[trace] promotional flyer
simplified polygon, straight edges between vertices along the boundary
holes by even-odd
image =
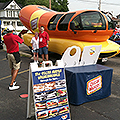
[[[67,90],[66,85],[66,81],[64,72],[64,68],[56,68],[58,69],[53,69],[38,71],[32,72],[33,84],[33,89],[34,99],[35,109],[36,119],[39,120],[70,120],[70,111],[68,101]]]

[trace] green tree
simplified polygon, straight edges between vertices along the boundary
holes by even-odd
[[[33,0],[35,1],[31,0],[26,0],[24,6],[29,5],[45,5],[43,6],[49,7],[49,3],[48,0]]]
[[[67,5],[69,4],[68,1],[69,0],[51,0],[51,9],[56,11],[63,12],[67,12],[69,10]],[[43,5],[49,8],[49,0],[38,0],[40,1],[36,0],[32,1],[34,0],[26,0],[25,5],[31,5],[29,4],[38,5]]]
[[[14,0],[17,4],[21,4],[23,7],[25,4],[25,0]],[[0,3],[6,3],[11,1],[13,0],[0,0]]]
[[[69,0],[52,0],[51,7],[53,10],[61,12],[67,12],[69,10],[67,5],[69,4],[68,1]]]
[[[51,9],[56,11],[63,12],[67,12],[69,10],[67,5],[69,4],[68,1],[69,0],[51,0]],[[21,4],[23,7],[27,5],[43,5],[49,8],[49,0],[16,0],[14,1],[18,4]],[[0,0],[0,2],[8,2],[11,0]]]

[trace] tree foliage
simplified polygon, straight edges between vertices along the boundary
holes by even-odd
[[[69,4],[68,1],[69,0],[51,0],[51,9],[56,11],[63,12],[67,12],[69,10],[67,5]],[[49,8],[49,0],[16,0],[14,1],[18,4],[21,4],[23,7],[27,5],[43,5]],[[4,3],[11,1],[9,0],[0,0],[0,2],[6,2]]]
[[[69,4],[68,1],[69,0],[52,0],[52,4],[51,5],[53,10],[55,10],[61,12],[67,12],[69,10],[67,5]]]

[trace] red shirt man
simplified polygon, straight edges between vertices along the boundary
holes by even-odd
[[[40,27],[39,40],[39,53],[42,57],[43,61],[46,60],[44,58],[46,57],[47,62],[48,60],[48,46],[49,36],[47,32],[45,30],[44,32],[44,27],[42,26]]]
[[[49,42],[49,36],[47,32],[45,31],[39,33],[39,37],[40,41],[39,48],[46,47],[47,45],[48,40]]]
[[[3,37],[5,45],[6,45],[7,49],[7,53],[9,53],[18,52],[19,50],[19,44],[18,43],[22,44],[23,43],[23,39],[22,39],[18,36],[17,35],[13,35],[13,33],[9,33],[7,34]]]
[[[23,43],[23,39],[22,39],[18,36],[17,35],[13,35],[12,30],[7,30],[8,33],[7,34],[3,36],[4,42],[6,46],[7,50],[7,56],[9,64],[11,71],[11,77],[12,75],[11,80],[11,82],[8,88],[10,89],[8,90],[15,90],[20,88],[20,86],[16,86],[16,80],[15,80],[17,76],[18,72],[20,68],[20,62],[21,64],[19,50],[19,44],[17,43],[21,43],[21,44]]]

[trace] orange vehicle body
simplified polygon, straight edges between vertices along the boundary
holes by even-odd
[[[39,32],[40,26],[44,26],[46,31],[49,33],[50,39],[50,44],[49,51],[55,52],[61,54],[67,49],[67,47],[74,45],[79,46],[83,51],[84,46],[94,45],[98,45],[102,44],[101,54],[111,53],[111,55],[104,55],[100,58],[107,57],[111,57],[117,55],[115,54],[119,54],[119,45],[108,40],[113,33],[113,29],[110,29],[109,26],[107,18],[103,13],[97,10],[84,10],[65,12],[57,12],[49,9],[43,6],[37,5],[28,5],[21,9],[20,14],[19,12],[19,17],[23,25],[27,28],[34,34],[35,32]],[[88,19],[83,16],[81,15],[90,13],[94,12],[97,16],[98,14],[101,16],[101,20],[98,21],[100,22],[94,22],[94,20],[91,24],[91,28],[93,29],[86,29],[87,27],[87,25],[83,25],[83,22],[86,22],[84,21]],[[77,25],[75,25],[76,29],[75,30],[71,29],[71,22],[73,21],[78,17],[76,16],[80,16],[82,24],[81,26],[77,26],[78,23],[73,23]],[[28,41],[26,42],[25,42],[29,47],[30,45],[30,41],[33,36],[34,35],[28,34],[23,38]],[[63,20],[64,16],[68,16],[71,15],[68,19],[67,17],[68,20],[64,19]],[[57,51],[55,46],[57,46],[58,50]],[[56,19],[57,17],[56,16],[60,17],[57,19]],[[80,29],[79,29],[76,27],[80,27]],[[84,28],[83,30],[83,26],[85,26]],[[101,22],[102,20],[103,22],[103,23]],[[90,14],[89,17],[90,19]],[[62,27],[63,24],[63,29]]]

